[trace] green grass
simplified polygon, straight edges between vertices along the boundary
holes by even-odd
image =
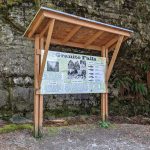
[[[99,124],[100,127],[103,128],[107,128],[111,127],[111,123],[106,121],[100,121]]]
[[[48,127],[48,134],[52,136],[57,135],[60,131],[62,128],[60,127]]]
[[[25,130],[23,129],[33,130],[33,126],[30,124],[18,124],[20,125],[14,124],[8,124],[10,125],[6,125],[0,128],[0,134],[5,133],[7,133],[12,132],[18,130]]]

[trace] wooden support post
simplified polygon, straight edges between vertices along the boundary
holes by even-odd
[[[35,91],[34,94],[34,136],[37,137],[41,135],[42,126],[43,118],[43,95],[39,94],[39,95],[35,92],[40,89],[42,78],[46,61],[47,56],[50,43],[52,33],[55,19],[52,19],[49,25],[45,48],[44,47],[44,40],[42,37],[40,40],[40,35],[36,35],[35,38],[35,43],[34,66],[34,75],[35,79],[34,84]],[[43,60],[41,60],[41,49],[45,49],[44,56],[43,55]]]
[[[106,57],[106,72],[105,79],[106,89],[106,93],[102,93],[101,96],[101,113],[102,121],[106,121],[108,118],[108,81],[106,80],[107,72],[108,57],[108,49],[107,48],[103,46],[102,48],[102,52],[101,53],[102,57]]]
[[[106,106],[105,101],[105,93],[102,93],[101,96],[101,113],[102,121],[105,121],[106,120],[105,116],[107,114],[105,112],[107,111],[105,110],[106,108],[105,104]],[[105,57],[105,53],[106,55],[105,50],[106,50],[104,46],[102,47],[101,56],[104,57]]]
[[[101,96],[101,115],[102,121],[105,121],[105,93],[102,93]]]
[[[40,94],[39,97],[39,133],[41,136],[42,132],[43,120],[43,95]],[[41,50],[45,49],[44,48],[44,40],[43,36],[40,40],[40,62],[39,60],[40,67],[42,62],[41,55]],[[41,71],[41,66],[40,69]]]
[[[105,100],[105,119],[108,120],[108,82],[106,79],[105,83],[106,81],[106,87]],[[107,76],[108,62],[109,61],[108,56],[108,50],[106,47],[105,51],[106,63],[106,74],[105,79]]]
[[[112,57],[110,63],[108,67],[107,72],[106,80],[108,81],[110,77],[114,64],[117,57],[117,55],[119,51],[121,44],[123,40],[124,36],[120,36],[117,43]]]
[[[35,44],[34,59],[34,136],[37,137],[39,136],[39,101],[40,97],[37,93],[36,95],[36,90],[38,90],[39,89],[38,78],[40,66],[39,62],[40,60],[39,54],[37,52],[39,51],[40,47],[39,39],[39,35],[36,35],[35,38]]]
[[[39,77],[39,85],[41,85],[42,78],[43,74],[46,61],[49,47],[50,46],[51,38],[53,30],[55,19],[52,19],[50,25],[49,23],[49,27],[46,41],[45,47],[44,51],[45,49],[44,53],[41,66]]]

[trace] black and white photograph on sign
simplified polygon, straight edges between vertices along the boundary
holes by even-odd
[[[68,79],[86,79],[86,61],[80,60],[81,61],[77,61],[69,60],[68,65]]]
[[[55,72],[59,72],[59,62],[55,61],[47,61],[47,71]]]

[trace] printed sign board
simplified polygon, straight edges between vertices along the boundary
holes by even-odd
[[[106,92],[105,81],[106,59],[107,58],[78,54],[68,53],[53,51],[48,51],[48,53],[46,63],[44,70],[41,87],[41,94],[66,94],[87,93],[104,93]],[[42,56],[43,58],[44,51],[43,49],[42,52]]]

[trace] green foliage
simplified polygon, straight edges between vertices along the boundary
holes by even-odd
[[[140,63],[140,68],[145,72],[149,71],[150,69],[150,68],[149,64],[143,63],[145,64]]]
[[[13,114],[11,111],[7,111],[3,109],[1,109],[0,115],[0,119],[7,121],[9,121]]]
[[[7,0],[7,4],[12,5],[17,4],[22,2],[22,0]]]
[[[146,85],[142,83],[138,83],[134,81],[132,85],[131,86],[131,91],[137,94],[139,93],[139,94],[144,96],[148,94],[148,91],[146,86],[144,86]]]
[[[100,121],[99,124],[100,127],[103,128],[108,128],[112,125],[108,122],[106,121]]]
[[[138,75],[134,75],[136,76],[128,76],[118,77],[113,80],[113,84],[114,88],[118,89],[118,95],[115,96],[110,102],[110,114],[115,115],[130,116],[141,115],[148,116],[150,113],[150,91],[149,91],[146,83],[145,83],[144,84],[144,79]],[[145,71],[147,70],[147,66],[142,66],[142,71],[145,70]],[[145,81],[146,82],[146,79]]]
[[[61,128],[55,127],[48,127],[48,135],[54,136],[58,134]]]
[[[37,10],[40,8],[41,4],[41,0],[34,0],[35,5]]]
[[[23,129],[33,130],[33,126],[30,124],[18,124],[20,125],[14,124],[8,124],[10,125],[6,125],[0,128],[0,135],[1,133],[5,133],[12,132],[18,130],[25,130]]]
[[[0,2],[0,8],[4,8],[8,7],[22,3],[22,0],[7,0],[3,2]]]
[[[130,86],[132,83],[133,82],[131,78],[127,77],[123,77],[125,78],[117,79],[115,82],[115,86],[118,88],[124,88],[128,90],[130,89]]]
[[[123,96],[125,95],[125,91],[126,91],[126,96],[127,94],[130,95],[128,94],[132,95],[134,94],[136,96],[146,96],[148,94],[148,90],[146,85],[145,84],[132,79],[133,78],[127,77],[122,77],[124,78],[119,78],[115,79],[114,83],[115,87],[119,89],[122,96]]]

